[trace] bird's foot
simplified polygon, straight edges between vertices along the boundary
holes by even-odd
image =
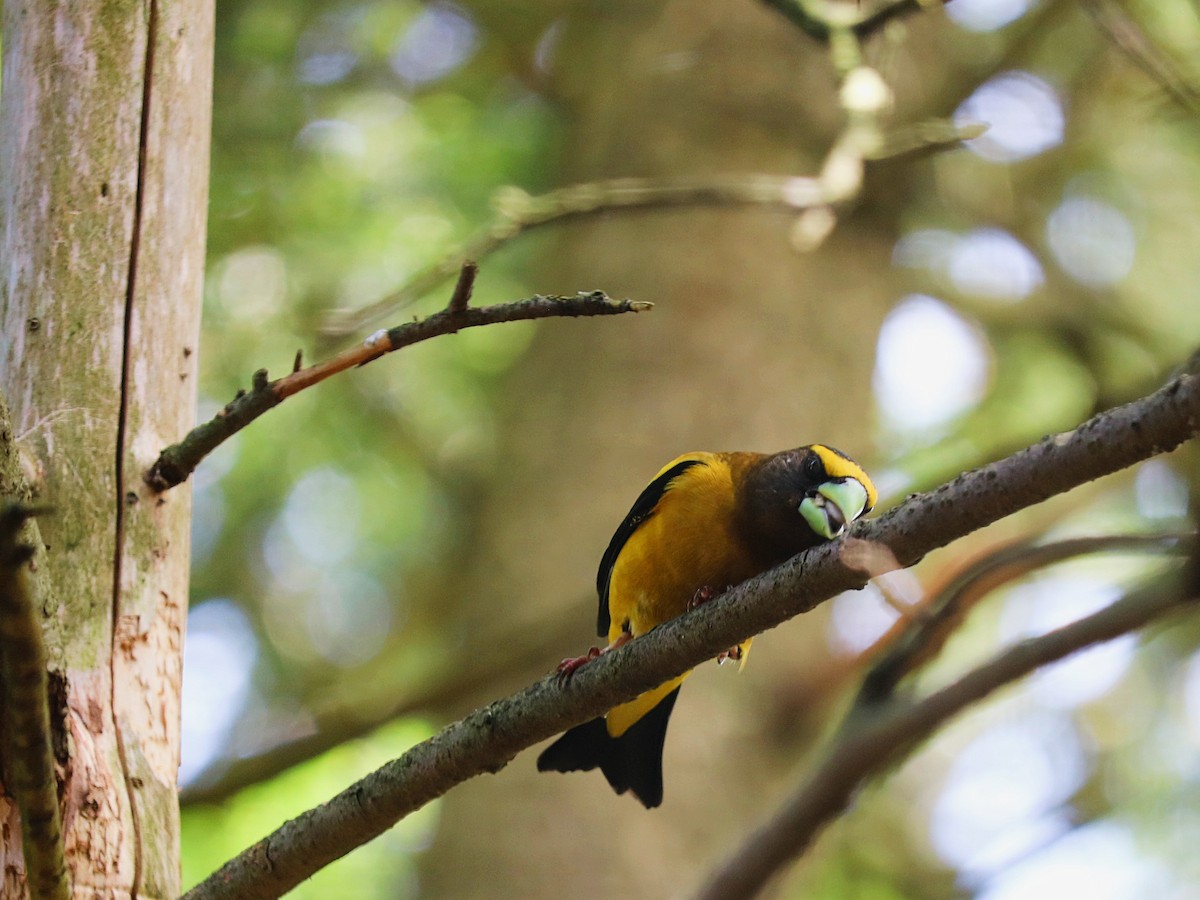
[[[711,586],[706,585],[698,588],[688,602],[686,608],[689,611],[699,607],[715,599],[723,594],[728,588],[723,590],[719,590]]]
[[[568,658],[561,661],[556,669],[558,684],[563,685],[570,681],[576,671],[588,663],[622,646],[633,638],[629,631],[623,631],[616,638],[603,648],[591,647],[586,655]]]
[[[722,665],[727,661],[741,661],[743,657],[743,649],[740,644],[720,653],[717,658],[718,665]]]
[[[557,680],[560,685],[567,683],[578,669],[602,655],[601,649],[597,647],[591,647],[586,655],[566,658],[560,662],[556,668]]]
[[[730,590],[730,586],[726,586],[722,591],[708,585],[699,587],[688,602],[686,607],[689,611],[708,603]],[[719,654],[717,661],[719,665],[729,660],[740,661],[743,657],[743,649],[741,645],[737,645]]]

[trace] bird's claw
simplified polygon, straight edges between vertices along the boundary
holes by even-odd
[[[602,653],[601,648],[593,647],[583,656],[564,658],[556,668],[556,675],[559,685],[565,685],[573,676],[576,671],[591,661],[599,657]]]
[[[728,661],[741,661],[743,657],[743,649],[741,645],[737,645],[720,653],[717,658],[718,665],[721,665]]]
[[[699,607],[711,601],[724,593],[711,586],[706,585],[698,588],[688,602],[686,607],[689,611]]]

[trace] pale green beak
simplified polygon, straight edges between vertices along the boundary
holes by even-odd
[[[843,532],[848,524],[860,516],[866,508],[868,497],[865,487],[856,479],[846,478],[839,481],[826,482],[819,487],[815,495],[804,499],[799,506],[799,511],[813,531],[827,540],[835,538]]]

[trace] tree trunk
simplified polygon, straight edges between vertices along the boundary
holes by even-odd
[[[607,540],[644,484],[673,456],[691,450],[775,450],[815,441],[829,442],[869,462],[870,390],[875,334],[892,297],[887,285],[891,232],[860,219],[842,223],[827,244],[809,256],[790,249],[788,217],[768,210],[687,210],[611,214],[603,220],[565,228],[538,289],[571,291],[590,288],[657,303],[653,312],[627,321],[543,329],[502,395],[515,398],[504,419],[493,490],[484,502],[463,575],[447,593],[479,631],[499,614],[534,630],[574,603],[579,638],[558,655],[582,653],[595,638],[594,574]],[[674,896],[697,880],[747,826],[769,808],[798,752],[770,738],[804,731],[806,683],[827,653],[818,613],[805,622],[759,639],[744,677],[706,665],[685,685],[665,746],[665,805],[648,813],[628,796],[614,797],[600,774],[538,774],[531,753],[520,757],[495,779],[477,779],[444,799],[439,835],[425,859],[423,885],[429,897]],[[637,1],[578,5],[565,24],[557,84],[572,113],[565,182],[623,175],[660,176],[737,173],[813,174],[840,123],[828,53],[760,4]]]
[[[41,520],[44,631],[56,690],[51,712],[57,728],[67,864],[77,897],[175,897],[179,891],[177,775],[182,637],[187,606],[190,496],[186,486],[160,497],[152,494],[140,477],[162,446],[178,438],[193,422],[207,193],[213,26],[212,0],[48,4],[9,0],[4,5],[2,102],[0,106],[0,259],[0,389],[11,410],[12,430],[33,495],[55,509]],[[0,796],[4,840],[0,845],[1,897],[25,896],[16,810]]]

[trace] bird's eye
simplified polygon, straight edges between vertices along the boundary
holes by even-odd
[[[820,459],[817,455],[813,454],[806,459],[804,466],[805,475],[815,481],[823,477],[824,473],[824,469]]]

